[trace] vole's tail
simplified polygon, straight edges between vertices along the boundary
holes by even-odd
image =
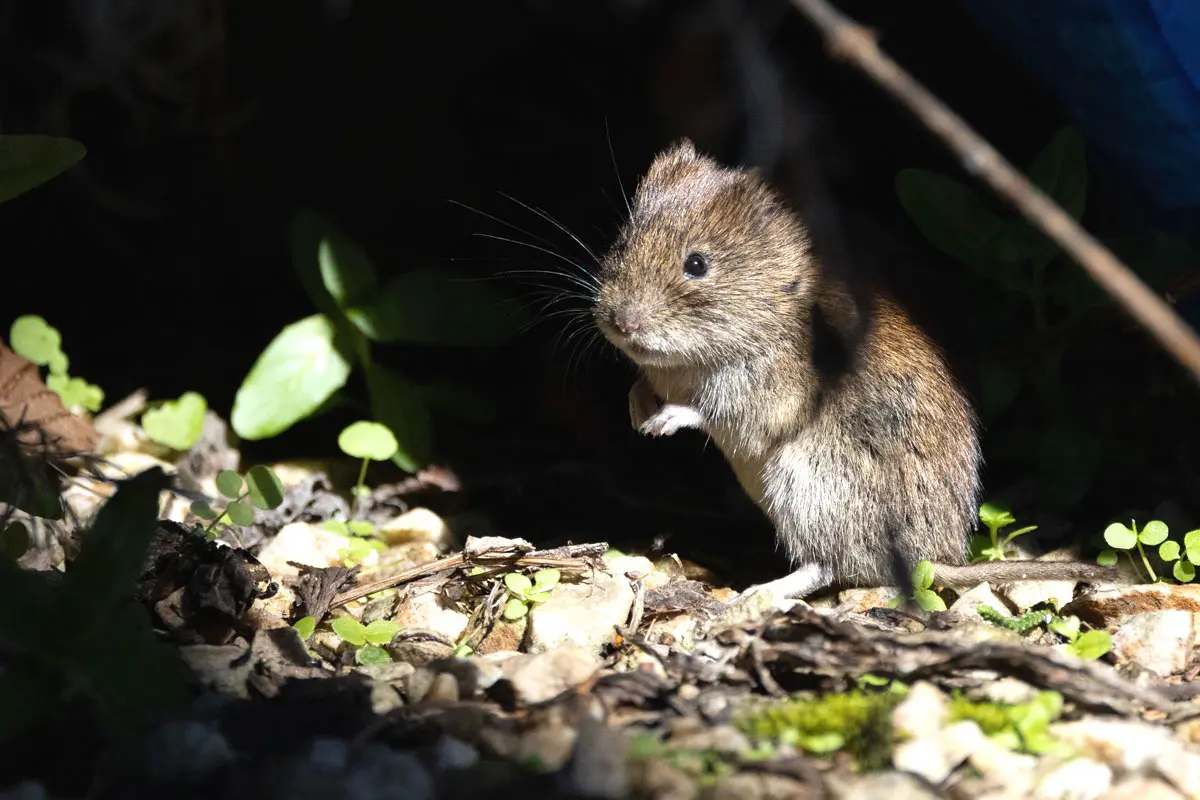
[[[1069,580],[1091,583],[1115,583],[1120,581],[1122,574],[1119,568],[1102,566],[1094,563],[1077,561],[1068,562],[1059,561],[1017,560],[1013,561],[988,562],[959,566],[944,564],[934,564],[934,585],[956,588],[972,587],[984,582],[995,584],[1032,580],[1037,581]]]

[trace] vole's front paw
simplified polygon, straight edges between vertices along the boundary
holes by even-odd
[[[687,406],[672,404],[667,404],[662,406],[638,428],[641,433],[654,436],[667,436],[672,435],[678,430],[686,428],[702,428],[704,421],[701,415],[694,409]]]

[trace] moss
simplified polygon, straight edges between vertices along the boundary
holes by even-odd
[[[1063,697],[1057,692],[1044,691],[1028,703],[1012,704],[973,701],[958,694],[951,699],[949,711],[950,723],[967,720],[974,721],[984,733],[1002,745],[1021,752],[1036,754],[1065,752],[1064,746],[1048,733],[1048,725],[1062,713]]]
[[[891,722],[891,712],[903,697],[903,687],[882,692],[856,690],[814,698],[799,698],[759,704],[742,712],[735,720],[737,727],[760,748],[764,745],[790,745],[818,754],[844,750],[852,755],[860,769],[868,771],[887,766],[896,739]]]
[[[977,610],[979,615],[985,620],[997,626],[1011,630],[1023,635],[1051,619],[1052,614],[1043,610],[1029,611],[1020,616],[1013,618],[1003,616],[998,610],[986,605],[980,605]]]

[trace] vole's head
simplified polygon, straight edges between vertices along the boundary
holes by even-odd
[[[639,184],[632,205],[630,218],[602,263],[594,318],[601,332],[636,363],[646,366],[710,366],[739,361],[793,341],[800,307],[811,299],[817,279],[803,225],[753,171],[726,168],[698,153],[686,138],[658,156]]]

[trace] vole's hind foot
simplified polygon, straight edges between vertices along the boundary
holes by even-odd
[[[629,393],[629,411],[632,426],[642,434],[656,436],[669,436],[684,428],[702,428],[705,420],[696,410],[688,406],[676,404],[660,404],[647,380],[643,376],[635,382]]]
[[[800,599],[830,585],[834,579],[833,571],[826,565],[811,563],[802,566],[784,577],[762,584],[752,586],[743,591],[738,597],[744,597],[754,593],[767,591],[775,594],[777,599]]]

